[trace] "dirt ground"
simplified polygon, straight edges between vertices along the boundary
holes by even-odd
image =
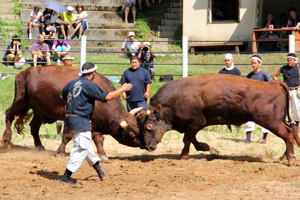
[[[36,151],[32,145],[33,141],[31,137],[21,140],[13,141],[14,145],[7,149],[0,147],[0,200],[46,199],[53,200],[68,199],[79,200],[92,199],[137,200],[150,199],[154,200],[219,199],[300,199],[300,160],[294,166],[288,167],[286,161],[279,162],[277,158],[283,153],[284,147],[282,141],[273,135],[269,136],[267,145],[255,142],[248,144],[239,143],[235,135],[225,134],[216,134],[205,132],[198,135],[198,139],[206,142],[219,150],[221,154],[216,158],[212,159],[208,153],[198,152],[191,146],[191,156],[189,160],[177,160],[182,148],[182,136],[177,133],[171,132],[165,136],[164,141],[159,145],[157,150],[150,153],[146,151],[121,145],[109,136],[105,136],[105,149],[110,158],[109,162],[101,164],[107,175],[106,180],[102,182],[98,179],[94,170],[85,162],[79,171],[72,176],[78,183],[73,186],[59,182],[59,179],[64,171],[68,157],[55,157],[54,153],[60,141],[56,140],[42,139],[47,151]],[[69,143],[67,151],[73,146]],[[259,134],[253,140],[259,140]]]

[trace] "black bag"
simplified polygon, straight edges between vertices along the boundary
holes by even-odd
[[[160,82],[166,82],[174,80],[173,75],[167,74],[169,75],[161,75],[159,79]]]

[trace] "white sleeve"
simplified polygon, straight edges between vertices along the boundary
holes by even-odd
[[[33,11],[31,11],[30,16],[29,18],[33,16]]]
[[[122,45],[122,48],[125,48],[126,46],[127,39],[126,41],[125,39]]]

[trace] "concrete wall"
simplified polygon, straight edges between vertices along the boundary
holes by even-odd
[[[210,41],[233,41],[250,40],[252,37],[252,28],[256,26],[255,13],[255,0],[241,0],[240,11],[240,22],[231,22],[209,23],[208,16],[208,0],[185,0],[183,7],[183,36],[189,37],[189,40]]]

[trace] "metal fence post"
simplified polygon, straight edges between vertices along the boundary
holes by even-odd
[[[80,66],[82,66],[85,62],[86,64],[86,39],[87,41],[86,35],[82,35],[81,40],[81,45],[80,60]]]
[[[289,53],[295,53],[295,35],[289,35]]]
[[[182,38],[182,77],[187,77],[188,75],[188,37],[184,36]]]

